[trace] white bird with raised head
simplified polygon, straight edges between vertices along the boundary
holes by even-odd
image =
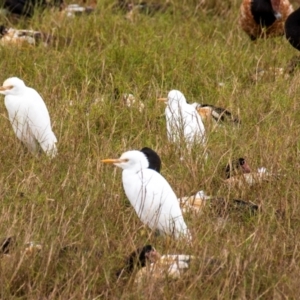
[[[5,105],[7,109],[9,118],[15,133],[19,140],[21,140],[32,153],[38,152],[40,146],[48,156],[53,157],[57,154],[56,144],[57,140],[52,130],[50,118],[47,108],[43,100],[36,90],[26,86],[22,80],[16,77],[11,77],[4,81],[3,85],[0,89],[1,94],[5,95]]]
[[[194,143],[200,143],[205,145],[206,141],[205,128],[201,118],[197,112],[194,106],[188,104],[185,97],[180,91],[176,90],[171,90],[168,94],[168,98],[159,98],[158,101],[164,101],[168,104],[165,110],[167,126],[167,133],[169,141],[176,143],[184,139],[187,145],[191,146]]]
[[[189,231],[185,222],[176,196],[170,185],[162,175],[152,169],[148,169],[149,165],[149,161],[144,153],[136,150],[124,152],[119,159],[106,159],[101,161],[105,163],[112,163],[123,169],[122,176],[123,185],[126,195],[142,222],[147,225],[153,230],[158,230],[160,233],[170,235],[177,239],[184,237],[190,240],[191,238]]]

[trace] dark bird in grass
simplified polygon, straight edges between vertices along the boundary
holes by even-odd
[[[300,51],[300,8],[297,9],[297,10],[290,14],[285,23],[285,34],[287,39],[291,45],[295,48]]]
[[[17,15],[27,17],[32,17],[36,8],[45,9],[43,8],[55,6],[60,7],[63,5],[63,0],[49,0],[51,1],[43,0],[4,0],[3,7],[5,9],[11,13]]]
[[[241,27],[249,36],[252,40],[256,40],[257,38],[268,37],[280,36],[284,34],[284,23],[289,15],[293,12],[293,8],[288,0],[243,0],[240,9],[240,16],[239,23]]]
[[[161,255],[151,245],[147,245],[142,248],[135,249],[126,260],[125,266],[116,273],[118,279],[124,276],[129,276],[135,272],[134,283],[137,284],[148,283],[153,280],[161,282],[167,278],[170,279],[178,279],[189,269],[192,263],[196,263],[200,259],[197,257],[192,255],[180,254],[171,254]],[[203,264],[204,270],[208,267],[214,269],[213,273],[215,273],[223,268],[224,264],[219,260],[212,257],[201,258]],[[211,274],[208,268],[205,273],[209,272]]]
[[[189,255],[180,254],[160,255],[151,245],[147,245],[142,248],[138,248],[133,252],[130,255],[126,260],[125,265],[122,269],[118,271],[116,275],[119,278],[125,275],[130,275],[136,270],[137,272],[135,276],[135,283],[138,284],[145,280],[152,279],[156,279],[163,280],[167,276],[168,278],[177,279],[182,275],[184,271],[188,269],[192,260],[195,259],[195,256]]]
[[[234,160],[226,165],[225,169],[226,179],[228,179],[233,176],[236,175],[243,173],[243,174],[247,173],[251,173],[251,170],[247,162],[244,158],[240,158],[236,160]]]
[[[225,170],[226,178],[225,183],[231,186],[235,186],[242,187],[246,185],[251,186],[259,183],[272,181],[279,178],[279,174],[269,173],[265,167],[260,168],[256,171],[252,171],[248,164],[244,158],[240,158],[233,161],[226,165]]]
[[[16,240],[14,236],[10,237],[7,237],[3,239],[0,243],[0,255],[2,255],[9,256],[13,254],[15,249],[17,245]],[[37,252],[41,250],[42,250],[42,245],[33,241],[30,241],[24,245],[24,248],[22,252],[23,252],[27,255],[29,255]]]
[[[15,246],[15,237],[7,237],[3,239],[0,243],[0,255],[3,254],[10,254],[13,249]]]
[[[223,216],[225,214],[230,212],[239,210],[245,212],[255,213],[259,210],[259,206],[252,202],[239,199],[235,199],[227,201],[222,197],[218,197],[210,196],[206,195],[204,191],[198,191],[195,195],[183,197],[179,198],[178,200],[183,213],[187,213],[187,212],[199,214],[199,213],[203,212],[203,209],[208,206],[214,212],[218,214]]]
[[[152,169],[160,173],[161,169],[161,160],[159,156],[153,149],[146,147],[145,147],[140,150],[140,151],[144,153],[146,156],[148,160],[149,164],[149,169]]]
[[[160,256],[156,250],[151,245],[147,245],[141,248],[138,248],[129,255],[125,262],[125,263],[124,267],[119,270],[118,270],[116,274],[118,278],[121,276],[126,275],[130,275],[135,269],[137,270],[146,266],[147,261],[151,262],[155,262]]]
[[[42,43],[46,46],[52,42],[54,37],[51,35],[37,31],[31,30],[21,30],[12,28],[8,28],[3,25],[0,25],[0,44],[3,45],[9,45],[14,46],[12,45],[18,46],[26,44],[32,45],[36,45]]]
[[[202,121],[209,120],[213,119],[216,122],[222,121],[220,122],[230,121],[236,124],[240,124],[241,122],[237,117],[233,116],[231,112],[223,108],[214,106],[215,105],[205,104],[193,103],[192,106],[194,106],[197,111],[201,117]]]

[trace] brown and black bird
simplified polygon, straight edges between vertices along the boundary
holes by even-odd
[[[205,104],[193,103],[192,106],[196,109],[198,113],[201,117],[202,121],[209,120],[213,120],[218,123],[219,121],[222,122],[229,121],[234,123],[238,125],[239,124],[241,123],[240,119],[232,115],[232,113],[226,109],[209,104]]]
[[[145,247],[139,248],[132,252],[128,258],[126,259],[125,266],[116,273],[117,277],[120,278],[124,276],[129,276],[135,271],[136,271],[134,283],[137,284],[151,280],[155,280],[156,279],[161,281],[167,277],[171,279],[176,279],[180,277],[190,266],[190,262],[196,257],[192,255],[178,254],[173,254],[161,255],[157,252],[155,248],[150,245],[146,245]],[[214,262],[213,259],[208,259],[212,262]]]
[[[182,197],[178,199],[183,213],[187,213],[188,212],[192,213],[199,214],[203,212],[204,208],[208,206],[211,210],[218,214],[218,215],[223,216],[229,213],[237,210],[246,213],[254,214],[259,211],[259,206],[254,203],[250,201],[246,201],[241,199],[230,199],[227,201],[224,197],[220,197],[210,196],[206,195],[204,191],[200,191],[192,196]]]
[[[259,168],[257,171],[252,171],[247,162],[244,158],[240,158],[231,162],[225,167],[225,171],[226,177],[225,183],[229,186],[233,187],[233,186],[237,187],[252,186],[256,184],[260,184],[263,182],[269,182],[279,178],[281,175],[268,172],[266,168],[264,167]]]
[[[5,27],[4,25],[0,25],[0,44],[3,45],[25,45],[23,44],[36,45],[42,43],[46,46],[52,42],[54,37],[52,35],[40,32],[41,31],[27,30],[22,30],[11,28]]]
[[[255,40],[258,38],[279,36],[284,34],[284,23],[288,17],[293,11],[293,7],[288,0],[243,0],[240,9],[240,16],[239,23],[241,27],[249,36],[251,40]]]

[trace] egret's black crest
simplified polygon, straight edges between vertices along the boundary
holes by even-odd
[[[150,148],[146,147],[145,147],[140,150],[140,151],[144,153],[146,156],[149,162],[149,169],[152,169],[160,173],[161,169],[161,160],[159,156],[155,151]]]

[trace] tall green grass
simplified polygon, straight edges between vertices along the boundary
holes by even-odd
[[[2,81],[11,76],[18,76],[42,95],[50,112],[54,131],[57,135],[59,155],[51,161],[43,155],[34,158],[17,140],[9,123],[3,100],[0,122],[0,155],[1,163],[0,186],[1,199],[0,232],[3,237],[14,235],[18,242],[16,249],[10,258],[0,258],[0,299],[175,299],[267,299],[298,298],[300,210],[298,206],[299,198],[299,72],[288,78],[268,77],[256,83],[249,78],[258,68],[285,67],[296,52],[284,37],[252,43],[238,25],[239,1],[198,2],[194,1],[172,1],[168,11],[151,16],[135,15],[132,21],[127,20],[122,12],[115,11],[111,1],[99,2],[95,14],[71,19],[59,17],[58,12],[49,11],[12,25],[18,28],[30,28],[54,33],[60,39],[51,46],[0,47]],[[118,156],[128,149],[139,149],[145,146],[153,147],[160,155],[163,162],[162,173],[180,197],[204,188],[208,194],[254,201],[261,206],[261,212],[255,216],[231,212],[224,224],[218,222],[219,215],[207,207],[201,215],[187,214],[186,221],[194,237],[192,245],[156,237],[139,220],[125,196],[121,182],[121,170],[101,164],[100,159]],[[179,151],[167,141],[163,104],[155,102],[157,97],[166,95],[170,89],[180,89],[190,102],[208,103],[227,108],[242,120],[241,128],[234,128],[230,124],[208,131],[208,161],[204,161],[201,148],[195,148],[190,155],[183,148]],[[151,281],[140,290],[130,281],[123,280],[116,282],[115,273],[132,249],[150,243],[163,253],[188,253],[198,257],[190,270],[179,280]],[[263,166],[284,175],[276,182],[269,182],[251,188],[231,189],[225,186],[223,168],[229,160],[236,157],[246,157],[253,169]],[[114,98],[114,88],[127,93],[131,92],[146,105],[141,114],[137,107],[128,108]],[[44,249],[32,258],[22,255],[23,244],[32,240],[40,242]],[[220,270],[205,265],[205,257],[217,257],[224,267]],[[62,254],[61,247],[76,245],[79,250]]]

